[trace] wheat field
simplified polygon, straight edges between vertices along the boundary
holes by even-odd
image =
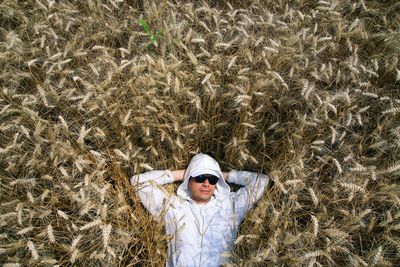
[[[231,257],[236,266],[400,266],[400,5],[394,1],[295,0],[291,1],[185,1],[173,0],[135,1],[108,0],[68,1],[33,0],[29,1],[3,0],[0,5],[0,83],[0,264],[6,266],[163,266],[166,260],[166,245],[170,237],[163,234],[163,226],[155,222],[142,206],[128,180],[131,175],[154,169],[182,169],[197,152],[211,153],[225,170],[233,169],[268,172],[274,183],[242,224]],[[141,19],[149,25],[147,30],[137,21]],[[177,185],[168,185],[167,190],[173,192]]]

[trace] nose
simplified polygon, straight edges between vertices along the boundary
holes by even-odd
[[[203,181],[202,186],[206,187],[210,185],[210,184],[207,178],[205,181],[204,179],[204,183]]]

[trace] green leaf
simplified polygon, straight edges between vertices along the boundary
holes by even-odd
[[[155,43],[157,39],[155,35],[151,35],[150,38],[150,40],[154,43]]]
[[[162,30],[159,31],[158,30],[155,36],[157,38],[159,38],[161,36]]]
[[[147,23],[144,19],[139,19],[138,22],[143,28],[146,33],[149,33],[149,27]]]

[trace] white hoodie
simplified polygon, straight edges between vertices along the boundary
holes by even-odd
[[[163,219],[166,227],[166,234],[171,236],[168,246],[168,259],[167,266],[219,266],[229,260],[224,256],[231,250],[237,233],[238,227],[245,215],[253,206],[256,201],[261,197],[268,182],[267,175],[243,171],[230,171],[227,181],[233,183],[244,186],[236,192],[230,192],[230,188],[224,179],[218,163],[211,157],[205,154],[198,154],[192,158],[185,172],[184,180],[177,190],[177,196],[167,194],[159,185],[175,182],[171,171],[151,171],[133,176],[130,181],[132,185],[139,188],[138,193],[142,203],[157,220]],[[214,193],[210,201],[203,205],[198,204],[190,198],[188,187],[189,178],[202,174],[212,174],[220,178],[217,183]]]

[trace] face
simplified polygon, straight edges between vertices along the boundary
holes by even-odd
[[[215,189],[216,185],[211,185],[207,179],[202,183],[197,183],[194,179],[190,179],[188,185],[188,186],[190,193],[191,198],[195,201],[200,204],[204,204],[208,202],[211,198]]]

